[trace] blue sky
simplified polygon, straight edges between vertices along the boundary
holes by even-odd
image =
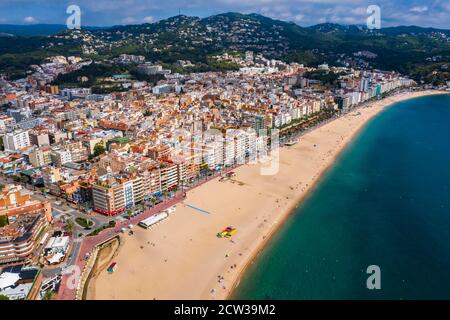
[[[72,1],[60,0],[0,0],[0,24],[16,24],[51,23],[64,24],[67,18],[66,9],[69,4],[76,4],[81,8],[82,14],[81,21],[82,25],[97,26],[151,22],[177,15],[179,11],[183,14],[203,17],[226,12],[257,13],[274,18],[287,21],[292,21],[302,26],[307,26],[319,23],[328,22],[344,24],[365,24],[367,16],[366,10],[369,5],[378,5],[381,9],[382,27],[402,25],[415,25],[450,29],[450,0],[313,0],[165,0],[76,0]]]

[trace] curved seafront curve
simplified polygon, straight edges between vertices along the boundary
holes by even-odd
[[[328,123],[304,135],[296,145],[281,149],[279,172],[271,176],[261,176],[259,165],[245,165],[234,170],[236,174],[232,181],[220,181],[216,178],[201,186],[189,191],[185,200],[177,205],[176,211],[171,217],[154,228],[149,230],[137,229],[133,236],[123,235],[124,244],[116,259],[119,268],[113,274],[101,273],[96,281],[93,299],[224,299],[228,297],[246,269],[267,242],[273,232],[277,230],[329,167],[333,165],[337,156],[365,125],[372,118],[391,104],[415,97],[438,93],[434,91],[404,93],[375,102],[368,107],[360,109]],[[217,238],[216,234],[230,225],[238,229],[231,239]],[[201,214],[185,204],[204,210],[211,214]]]
[[[450,230],[450,150],[448,142],[450,135],[450,95],[439,95],[408,100],[397,103],[371,121],[342,153],[310,194],[293,213],[249,267],[232,296],[234,299],[450,299]],[[380,267],[381,290],[367,290],[366,281],[370,274],[367,270],[372,264]]]

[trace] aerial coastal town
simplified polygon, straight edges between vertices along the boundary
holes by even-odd
[[[73,88],[51,84],[59,75],[71,73],[94,62],[77,57],[53,56],[41,65],[32,66],[33,72],[25,78],[12,81],[0,78],[0,125],[2,150],[0,154],[0,295],[12,299],[77,299],[81,297],[83,284],[99,246],[122,233],[133,234],[133,228],[139,226],[147,228],[172,215],[189,190],[215,177],[232,177],[235,166],[264,160],[279,146],[296,144],[301,133],[349,112],[355,108],[400,90],[410,90],[416,86],[416,82],[394,72],[328,66],[325,62],[316,68],[266,58],[249,50],[242,56],[224,54],[213,57],[219,61],[228,61],[240,65],[239,71],[179,74],[139,56],[122,54],[111,62],[118,64],[136,64],[139,72],[146,75],[160,75],[162,79],[153,85],[118,73],[107,81],[128,90],[101,94],[92,92],[90,88]],[[306,77],[313,72],[338,74],[337,86],[330,86],[319,80]],[[66,280],[75,267],[79,267],[80,277],[71,285]],[[179,60],[180,68],[192,65],[190,61]],[[113,272],[116,265],[111,265],[108,271]]]

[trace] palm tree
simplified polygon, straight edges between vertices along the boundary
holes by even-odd
[[[71,234],[73,233],[74,227],[74,222],[72,220],[68,220],[67,222],[66,220],[66,223],[65,227],[67,232]]]

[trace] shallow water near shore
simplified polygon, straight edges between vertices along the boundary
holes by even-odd
[[[369,123],[338,158],[333,166],[302,204],[286,221],[246,272],[232,298],[239,299],[450,299],[450,95],[435,95],[399,102],[381,113]],[[378,265],[381,270],[381,290],[368,290],[366,286],[367,275],[366,270],[369,265]]]

